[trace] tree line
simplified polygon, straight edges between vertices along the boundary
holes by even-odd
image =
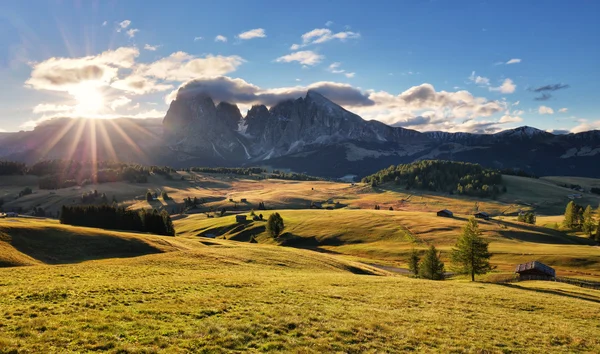
[[[85,162],[70,160],[45,160],[36,163],[26,169],[24,173],[39,176],[40,178],[38,183],[40,189],[56,189],[87,185],[123,181],[134,183],[146,183],[150,174],[157,174],[165,176],[169,176],[175,170],[169,167],[152,166],[148,166],[118,162],[104,161],[93,162],[89,161]]]
[[[580,230],[586,234],[590,238],[600,242],[600,207],[594,212],[591,206],[587,205],[585,208],[581,205],[576,204],[573,200],[566,205],[563,222],[563,227],[574,230]]]
[[[192,167],[188,168],[180,169],[180,171],[194,172],[205,173],[228,174],[244,175],[261,174],[267,172],[267,170],[262,168],[256,167],[239,168],[217,167]]]
[[[501,193],[506,192],[506,187],[502,185],[502,175],[498,170],[486,169],[477,164],[461,162],[438,160],[424,160],[406,164],[402,164],[384,169],[363,178],[362,182],[376,186],[389,182],[393,182],[406,188],[424,189],[434,191],[453,193],[483,197],[495,197]]]
[[[126,210],[125,208],[106,205],[68,206],[64,205],[61,210],[60,217],[60,223],[77,226],[93,227],[107,229],[146,232],[160,235],[171,236],[175,236],[175,230],[170,215],[164,210],[159,213],[156,209],[149,211],[143,209],[138,211],[130,210]]]

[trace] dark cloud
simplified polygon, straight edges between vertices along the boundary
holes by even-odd
[[[533,100],[540,101],[545,101],[549,100],[552,96],[552,95],[547,93],[543,93],[541,96],[533,98],[535,99]]]
[[[102,78],[106,68],[95,65],[89,65],[76,68],[67,68],[55,67],[53,70],[39,73],[37,79],[44,80],[50,84],[58,86],[72,84],[76,84],[83,81],[94,80],[98,80]]]
[[[550,134],[559,135],[563,135],[568,134],[571,132],[568,130],[555,129],[548,132],[552,133]]]
[[[392,125],[392,126],[397,127],[410,127],[421,126],[426,125],[431,123],[431,117],[425,116],[416,116],[403,121],[399,121],[393,124]]]
[[[339,105],[356,106],[370,106],[375,104],[367,95],[349,85],[330,82],[319,82],[306,87],[296,87],[282,88],[274,90],[264,90],[241,79],[234,79],[224,76],[219,77],[193,80],[180,87],[177,93],[177,98],[184,97],[190,95],[207,94],[217,102],[222,102],[253,104],[260,103],[268,106],[272,106],[282,101],[292,99],[296,99],[305,95],[309,89],[316,91]]]
[[[570,87],[571,86],[567,84],[557,83],[559,84],[554,84],[542,86],[532,89],[530,90],[534,92],[535,92],[554,91],[560,90],[562,89],[566,89]]]

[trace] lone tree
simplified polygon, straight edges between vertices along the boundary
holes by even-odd
[[[414,276],[418,276],[419,272],[419,264],[420,258],[418,252],[413,248],[409,257],[409,262],[408,260],[409,265],[409,269],[412,273]]]
[[[592,206],[588,205],[585,210],[583,214],[582,229],[583,232],[589,236],[587,237],[593,238],[594,221],[591,207]]]
[[[441,260],[435,246],[431,245],[419,265],[419,277],[432,280],[444,280],[444,264]]]
[[[266,228],[267,231],[272,238],[278,238],[285,227],[284,224],[283,218],[281,217],[279,213],[275,212],[269,216],[267,223]]]
[[[149,202],[153,201],[153,196],[151,192],[149,190],[146,194],[146,200]]]
[[[563,225],[568,228],[573,228],[577,223],[577,216],[575,204],[572,200],[567,204],[564,215]]]
[[[481,236],[477,221],[471,217],[464,228],[461,236],[452,250],[451,257],[453,263],[453,267],[457,273],[467,274],[471,274],[471,281],[475,281],[475,274],[485,274],[494,268],[488,263],[491,255],[488,250],[488,243]]]

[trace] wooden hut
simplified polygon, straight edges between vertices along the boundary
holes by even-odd
[[[519,280],[554,280],[556,276],[556,273],[554,269],[538,261],[529,262],[517,265],[515,271],[519,276]]]
[[[484,220],[488,220],[490,219],[490,215],[486,212],[479,212],[475,214],[474,213],[475,218],[484,219]]]
[[[444,209],[437,212],[437,216],[443,217],[447,217],[451,218],[453,217],[453,213],[449,210],[448,209]]]
[[[247,216],[245,215],[238,215],[234,216],[236,217],[236,222],[241,223],[246,222],[247,220]]]

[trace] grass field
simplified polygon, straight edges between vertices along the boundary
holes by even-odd
[[[317,250],[356,257],[366,262],[382,262],[404,267],[411,249],[425,250],[431,243],[441,250],[443,258],[448,260],[449,252],[459,236],[468,216],[459,214],[451,219],[438,217],[433,213],[342,209],[338,210],[279,210],[286,224],[284,233],[277,242],[267,235],[264,221],[249,221],[243,224],[236,223],[233,215],[219,218],[207,218],[202,214],[190,215],[174,222],[179,236],[185,238],[201,236],[211,236],[244,242],[248,242],[252,237],[260,243],[272,244],[277,243],[287,246]],[[533,260],[538,260],[555,267],[560,275],[600,277],[600,246],[586,238],[567,235],[554,229],[524,224],[507,218],[479,222],[484,237],[490,241],[490,249],[493,253],[492,262],[502,271],[512,271],[516,264]],[[265,221],[271,211],[262,211]]]
[[[225,216],[208,218],[204,213],[175,215],[176,238],[62,225],[51,219],[25,218],[0,218],[0,353],[107,352],[122,353],[233,352],[419,352],[600,352],[599,292],[554,282],[524,282],[501,285],[492,282],[511,273],[516,264],[537,259],[556,268],[559,275],[600,280],[600,247],[586,238],[556,230],[570,191],[549,180],[505,176],[508,192],[495,200],[407,190],[389,184],[375,189],[361,184],[264,180],[252,177],[184,173],[169,180],[154,175],[147,184],[114,183],[53,191],[34,190],[34,194],[12,200],[16,192],[36,181],[27,176],[20,181],[0,180],[6,206],[57,208],[62,203],[75,203],[85,190],[95,189],[131,208],[178,208],[186,196],[204,199],[201,211],[226,207],[230,211]],[[405,265],[412,248],[422,251],[434,243],[449,268],[449,252],[476,204],[495,218],[479,222],[484,237],[489,241],[496,272],[477,278],[483,282],[471,283],[458,276],[442,283],[413,279],[390,271]],[[270,210],[262,211],[265,221],[271,212],[279,211],[287,226],[279,241],[267,236],[264,220],[236,223],[232,213],[248,213],[263,201]],[[538,213],[537,226],[516,222],[516,212],[531,209]],[[146,190],[167,190],[172,200],[145,201]],[[455,219],[436,217],[435,212],[446,207],[455,212]],[[336,210],[307,209],[315,201]],[[585,193],[583,200],[593,205],[599,198]]]
[[[266,351],[316,353],[329,352],[396,352],[400,351],[475,352],[594,352],[600,351],[599,325],[596,314],[600,311],[600,294],[561,284],[556,288],[544,283],[528,282],[508,286],[458,281],[434,282],[392,275],[331,255],[284,247],[198,238],[185,242],[187,250],[176,250],[131,258],[109,259],[49,266],[43,265],[0,269],[0,349],[4,352],[33,353],[105,351],[117,353],[149,353]],[[163,240],[172,238],[130,235],[134,238]]]

